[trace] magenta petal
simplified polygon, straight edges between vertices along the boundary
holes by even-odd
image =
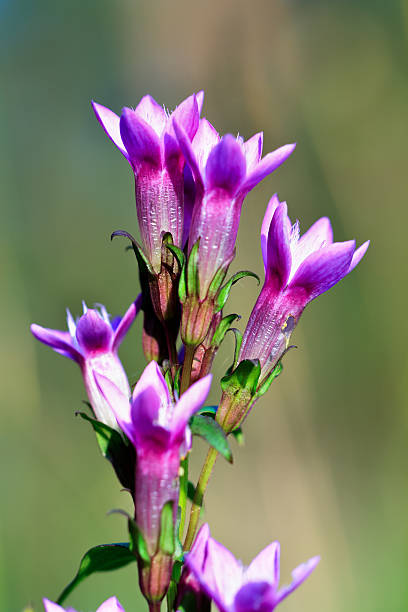
[[[120,131],[123,142],[129,155],[129,159],[134,166],[138,166],[141,162],[147,162],[156,166],[160,166],[161,162],[160,143],[159,138],[153,128],[149,125],[132,110],[128,108],[124,108],[120,120]]]
[[[130,306],[116,328],[113,339],[112,347],[112,351],[116,351],[140,310],[142,302],[142,294],[140,294],[136,299]]]
[[[240,190],[244,195],[254,188],[257,184],[281,165],[293,152],[297,144],[289,144],[291,145],[286,145],[266,155],[254,169],[250,172]]]
[[[129,157],[122,140],[119,123],[120,121],[119,117],[113,111],[93,101],[91,103],[97,119],[108,136],[121,152],[128,161]]]
[[[208,523],[204,523],[198,532],[192,546],[189,554],[194,560],[197,566],[203,566],[205,560],[206,554],[206,549],[208,541],[210,537],[210,529]]]
[[[228,134],[221,139],[220,143],[213,148],[208,158],[206,166],[206,179],[208,190],[219,188],[223,189],[234,196],[237,190],[245,176],[246,170],[246,161],[239,143],[232,135]]]
[[[250,139],[243,143],[243,147],[244,153],[246,160],[247,174],[250,174],[260,161],[262,155],[263,141],[263,133],[261,132],[251,137]]]
[[[284,599],[291,593],[311,574],[318,564],[321,558],[317,556],[312,558],[305,563],[302,564],[293,570],[292,575],[293,580],[291,584],[283,587],[278,591],[277,595],[276,604],[280,603]]]
[[[361,260],[365,254],[367,250],[370,243],[370,239],[364,243],[354,252],[351,263],[350,262],[349,272],[351,272],[358,264]]]
[[[299,267],[290,283],[291,287],[299,286],[305,288],[308,293],[309,301],[315,298],[332,287],[348,273],[355,247],[355,241],[346,241],[348,242],[334,243],[311,254]]]
[[[297,244],[297,248],[303,260],[307,258],[311,253],[319,249],[323,246],[327,246],[333,243],[333,233],[330,221],[327,217],[322,217],[315,222],[300,238]]]
[[[72,343],[72,339],[69,332],[65,332],[42,327],[36,324],[32,324],[29,328],[36,339],[49,346],[59,353],[79,363],[83,362],[83,357],[79,350],[73,347]]]
[[[191,142],[199,126],[199,110],[195,93],[181,103],[173,112],[170,119],[170,130],[175,120],[184,130]]]
[[[267,267],[267,247],[268,235],[271,222],[276,209],[280,203],[277,194],[274,194],[270,200],[268,204],[267,209],[264,216],[261,229],[261,247],[264,264],[265,272]]]
[[[267,264],[266,269],[267,279],[273,278],[277,278],[279,283],[279,287],[284,288],[287,284],[291,269],[291,265],[292,259],[290,247],[290,233],[291,225],[287,213],[287,204],[284,202],[277,206],[271,222],[268,235],[267,250]]]
[[[45,612],[64,612],[64,608],[63,608],[57,604],[45,598],[43,599],[43,603],[45,610]]]
[[[99,606],[96,612],[125,612],[124,609],[119,602],[116,597],[111,597]]]
[[[138,104],[134,111],[135,114],[146,122],[159,137],[163,132],[167,121],[167,116],[165,110],[149,95],[145,95]]]
[[[177,403],[174,409],[172,427],[172,438],[177,439],[180,435],[184,435],[184,431],[191,417],[205,402],[211,387],[212,375],[209,374],[192,385],[185,391]]]
[[[157,396],[162,405],[168,405],[170,402],[170,394],[165,380],[161,370],[157,363],[155,361],[151,361],[145,368],[133,391],[133,400],[137,399],[138,395],[142,393],[147,388],[152,388]]]
[[[204,99],[204,92],[205,91],[201,90],[196,94],[197,105],[198,107],[199,115],[201,115]]]
[[[88,309],[80,318],[76,326],[76,337],[79,345],[85,354],[97,351],[106,352],[110,350],[112,344],[113,332],[110,323],[107,323],[95,309]]]
[[[194,152],[189,138],[183,127],[174,120],[173,122],[173,126],[177,139],[180,148],[187,163],[190,168],[194,178],[198,186],[203,190],[203,180],[201,172],[198,161]]]
[[[279,542],[273,542],[260,552],[253,560],[245,572],[245,576],[246,580],[254,582],[260,582],[265,581],[277,588],[279,584],[280,576],[280,547]]]
[[[97,372],[94,372],[94,377],[97,387],[114,414],[120,427],[132,442],[134,443],[135,438],[134,433],[134,429],[131,417],[131,408],[129,398],[107,377]]]
[[[220,141],[220,136],[216,130],[209,121],[204,118],[201,120],[197,131],[192,142],[192,147],[200,169],[203,171],[207,163],[208,157],[212,150]]]

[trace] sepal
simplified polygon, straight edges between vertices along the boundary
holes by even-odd
[[[220,322],[216,329],[211,342],[211,346],[218,348],[221,344],[224,338],[226,333],[230,330],[233,322],[240,319],[240,315],[236,314],[231,314],[224,317]]]
[[[247,359],[240,362],[239,364],[231,374],[228,374],[221,379],[221,386],[223,391],[233,395],[240,391],[245,390],[249,392],[252,397],[255,394],[257,387],[261,371],[261,367],[258,359],[252,360]]]
[[[170,500],[164,504],[161,513],[160,533],[159,540],[159,551],[164,555],[172,557],[174,554],[176,547],[176,543],[175,528],[173,518],[173,501]]]
[[[229,295],[232,286],[242,278],[249,276],[257,279],[259,286],[260,280],[258,275],[250,271],[240,271],[233,275],[225,285],[221,289],[216,299],[215,312],[219,311],[224,307]]]
[[[204,415],[203,414],[199,415],[195,414],[190,420],[189,423],[192,434],[200,436],[205,440],[226,459],[229,463],[233,463],[232,453],[226,436],[219,424],[215,421],[213,417]]]

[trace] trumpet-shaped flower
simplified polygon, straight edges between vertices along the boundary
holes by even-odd
[[[270,201],[263,221],[261,233],[261,244],[265,270],[265,283],[251,314],[244,334],[239,357],[240,361],[246,359],[259,359],[261,367],[260,381],[272,370],[286,348],[290,335],[297,323],[306,305],[311,301],[332,287],[354,269],[364,255],[369,245],[369,240],[356,249],[354,240],[335,243],[329,218],[324,217],[315,222],[306,233],[300,236],[298,221],[292,226],[287,213],[287,206],[285,202],[280,203],[276,195]]]
[[[280,574],[280,545],[275,541],[258,554],[248,567],[244,567],[227,549],[211,537],[207,526],[203,525],[197,539],[203,529],[206,542],[202,542],[196,555],[193,550],[186,557],[186,565],[194,575],[204,592],[214,601],[221,612],[271,612],[310,575],[317,565],[320,559],[316,557],[297,567],[292,573],[293,580],[290,585],[279,588]],[[203,555],[202,548],[206,548]]]
[[[119,346],[135,318],[140,308],[141,298],[139,297],[130,306],[123,318],[117,317],[111,321],[104,305],[98,309],[89,309],[83,303],[83,315],[75,322],[69,310],[67,310],[67,317],[68,331],[62,331],[42,327],[36,324],[31,324],[31,331],[36,338],[59,353],[75,361],[80,366],[89,400],[96,418],[113,428],[118,428],[117,421],[110,407],[96,385],[93,372],[99,372],[111,380],[125,395],[130,396],[130,389],[127,377],[117,354]]]
[[[262,160],[263,133],[256,134],[245,143],[241,137],[236,138],[228,134],[221,138],[212,125],[205,119],[201,119],[198,129],[192,140],[176,116],[173,121],[175,131],[181,149],[194,177],[196,188],[196,195],[189,237],[189,251],[199,239],[199,291],[201,300],[205,299],[210,284],[218,270],[228,266],[234,255],[242,204],[245,197],[259,182],[282,164],[291,154],[295,148],[294,144],[284,146],[266,155]]]
[[[183,127],[187,136],[191,140],[197,131],[203,99],[203,92],[191,96],[182,102],[170,115],[149,95],[143,97],[135,109],[124,108],[120,117],[107,108],[92,101],[93,109],[98,120],[109,137],[132,166],[135,176],[136,206],[142,242],[145,253],[155,273],[159,273],[161,268],[162,248],[162,238],[165,233],[170,232],[175,245],[182,248],[188,234],[188,228],[191,217],[191,185],[187,184],[186,211],[184,205],[184,168],[185,162],[173,130],[172,122],[175,118]]]
[[[177,600],[178,608],[185,609],[183,605],[183,599],[193,596],[195,600],[195,610],[198,612],[210,612],[211,606],[211,601],[207,594],[203,589],[199,581],[193,572],[186,563],[183,568],[178,588]],[[210,532],[208,524],[204,524],[198,533],[189,552],[189,556],[193,561],[197,568],[204,568],[207,552],[208,541],[210,537]]]
[[[99,606],[96,612],[125,612],[124,609],[119,602],[116,597],[111,597]],[[72,607],[66,609],[57,604],[52,602],[45,598],[43,601],[45,612],[76,612]]]

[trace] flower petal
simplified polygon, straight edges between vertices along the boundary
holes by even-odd
[[[130,161],[135,168],[142,162],[147,162],[156,166],[161,166],[161,161],[160,142],[158,136],[152,127],[132,110],[128,108],[124,108],[120,120],[120,131],[122,139],[128,153]]]
[[[185,131],[190,141],[192,140],[199,126],[199,110],[196,95],[193,94],[179,104],[170,116],[169,126],[171,133],[172,131],[173,122],[176,121]]]
[[[351,272],[358,264],[361,260],[365,254],[367,250],[370,243],[370,239],[364,243],[354,252],[351,263],[350,262],[349,272]]]
[[[308,293],[309,301],[331,288],[347,274],[349,270],[355,248],[355,240],[345,242],[334,243],[311,254],[299,267],[290,283],[291,287],[299,286],[305,288]]]
[[[119,602],[116,597],[111,597],[99,606],[96,612],[125,612],[124,609]]]
[[[291,225],[290,220],[287,214],[287,206],[286,202],[282,202],[276,208],[269,228],[267,247],[266,282],[271,279],[277,279],[280,288],[284,288],[287,284],[290,273],[292,260],[290,246],[290,235]]]
[[[114,334],[112,346],[112,351],[116,351],[140,310],[142,302],[142,294],[140,293],[134,302],[130,306],[117,326]]]
[[[170,394],[165,380],[161,370],[157,363],[155,361],[151,361],[145,368],[133,391],[133,400],[137,399],[137,396],[143,392],[147,388],[152,388],[158,397],[161,403],[166,404],[170,404]]]
[[[201,115],[204,99],[204,92],[203,90],[199,90],[201,91],[197,92],[196,97],[198,107],[199,115]]]
[[[184,435],[184,432],[190,418],[205,402],[211,387],[212,375],[208,373],[208,375],[196,382],[187,389],[176,404],[174,408],[172,427],[172,438],[177,439],[180,435]]]
[[[291,276],[293,277],[299,267],[305,259],[314,252],[333,243],[333,234],[330,221],[327,217],[323,217],[318,220],[296,241],[296,240],[291,243],[292,256],[292,263]]]
[[[114,414],[119,425],[122,430],[134,444],[135,438],[134,428],[131,417],[131,408],[129,398],[107,377],[97,372],[94,372],[94,377],[97,387]]]
[[[264,263],[265,272],[267,267],[267,247],[268,235],[271,222],[276,209],[280,203],[277,194],[274,194],[270,200],[267,207],[263,220],[261,230],[261,245],[262,255]]]
[[[279,542],[273,542],[260,552],[253,560],[245,572],[245,579],[254,582],[259,582],[266,581],[277,589],[279,584],[280,574],[280,546]]]
[[[119,123],[120,121],[119,116],[109,109],[93,101],[92,100],[91,104],[97,119],[108,136],[129,162],[129,156],[123,143],[120,131]]]
[[[30,329],[35,338],[54,349],[57,352],[79,363],[83,362],[83,357],[79,350],[76,349],[72,344],[72,339],[70,333],[42,327],[36,324],[31,324]]]
[[[106,323],[96,309],[87,309],[85,313],[80,318],[76,326],[76,336],[78,343],[84,354],[86,356],[87,353],[98,351],[105,352],[109,350],[112,344],[113,332],[110,323]]]
[[[291,584],[283,587],[278,591],[277,596],[276,604],[280,603],[284,599],[298,587],[312,572],[316,568],[321,558],[317,556],[312,558],[305,563],[302,564],[293,570],[292,575],[293,580]]]
[[[138,104],[134,111],[135,114],[146,122],[154,131],[159,137],[163,132],[168,118],[164,109],[155,101],[153,97],[149,95],[145,95]]]
[[[178,124],[176,120],[173,121],[173,126],[179,146],[186,161],[186,162],[190,168],[194,178],[196,182],[196,186],[202,190],[203,188],[203,179],[197,158],[192,146],[191,142],[187,134],[181,125]]]
[[[239,142],[231,135],[227,134],[221,139],[220,143],[213,148],[208,158],[206,166],[206,182],[209,190],[219,188],[226,190],[229,194],[234,195],[244,179],[246,172],[246,161]]]
[[[249,174],[257,165],[261,160],[263,144],[263,132],[256,134],[249,139],[243,143],[243,147],[244,153],[246,160],[247,174]]]
[[[45,610],[45,612],[64,612],[64,608],[63,608],[57,604],[45,598],[43,599],[43,603]]]
[[[266,155],[260,162],[248,175],[240,190],[243,197],[259,183],[264,178],[280,166],[293,152],[297,144],[288,144]]]
[[[201,170],[203,172],[207,162],[208,157],[212,150],[220,141],[220,137],[218,133],[211,123],[204,118],[200,120],[200,124],[192,142],[192,147]]]

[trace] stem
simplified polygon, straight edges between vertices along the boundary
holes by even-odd
[[[190,385],[191,373],[192,368],[193,364],[194,355],[196,347],[191,345],[186,345],[185,352],[185,356],[183,366],[181,382],[180,389],[180,396],[187,390]]]
[[[149,610],[149,612],[160,612],[161,606],[161,602],[148,602]]]
[[[164,328],[166,339],[168,353],[169,355],[170,365],[173,366],[177,363],[177,352],[174,340],[173,339],[167,325],[164,322]]]
[[[180,466],[183,470],[183,474],[180,478],[180,484],[179,505],[181,509],[180,523],[179,528],[179,537],[181,541],[184,531],[186,517],[187,503],[188,474],[188,455],[181,462]]]
[[[192,544],[196,533],[205,491],[218,455],[218,452],[212,446],[209,450],[199,478],[196,489],[191,509],[189,523],[186,537],[183,548],[186,551],[190,550]]]

